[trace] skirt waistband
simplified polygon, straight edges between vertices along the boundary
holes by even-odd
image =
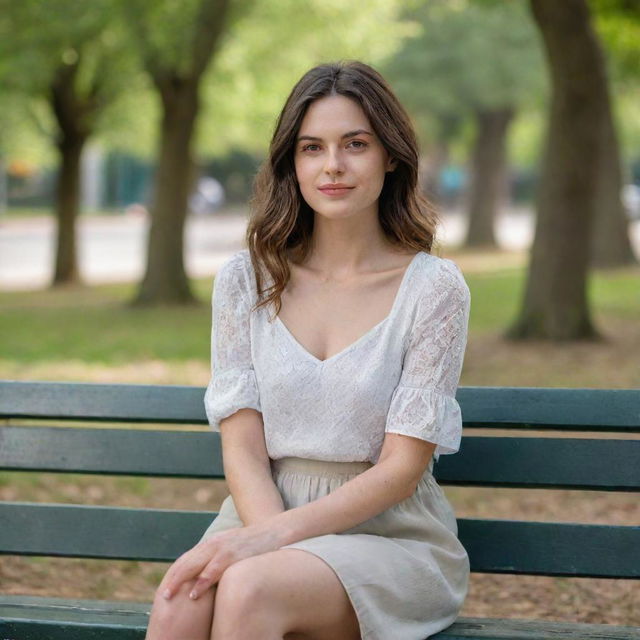
[[[345,462],[335,461],[328,461],[297,457],[284,457],[275,460],[271,460],[271,466],[273,471],[290,471],[299,472],[312,475],[352,475],[360,473],[373,466],[373,463],[366,461],[349,461]]]

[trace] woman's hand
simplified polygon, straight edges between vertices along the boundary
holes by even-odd
[[[275,533],[260,525],[251,525],[244,527],[230,529],[214,534],[180,556],[168,570],[160,586],[164,597],[169,600],[178,589],[180,585],[189,580],[198,579],[188,597],[195,600],[205,591],[220,580],[225,570],[231,565],[243,559],[278,549],[281,546]]]

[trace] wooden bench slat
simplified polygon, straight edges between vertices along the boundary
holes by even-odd
[[[159,561],[171,561],[198,541],[215,513],[68,505],[21,503],[0,503],[0,521],[11,524],[0,531],[0,553],[12,554]],[[539,575],[640,578],[640,527],[492,520],[458,519],[459,537],[469,554],[472,571]]]
[[[73,600],[27,596],[0,596],[0,637],[15,640],[143,640],[151,605],[138,603],[113,601]],[[553,639],[576,640],[638,640],[638,628],[608,625],[510,619],[472,618],[462,617],[447,629],[430,637],[430,640],[549,640]]]
[[[102,429],[67,427],[11,427],[0,427],[0,469],[18,471],[38,471],[101,474],[207,478],[224,478],[220,435],[212,432],[139,430],[129,429]]]
[[[113,384],[2,381],[0,385],[0,417],[59,419],[136,422],[208,424],[204,407],[204,396],[205,388],[193,386]]]
[[[598,624],[572,623],[541,620],[500,619],[482,618],[469,618],[461,617],[447,629],[431,636],[427,640],[639,640],[639,629],[633,627]]]
[[[224,478],[220,437],[218,433],[57,427],[16,427],[0,427],[0,469],[15,470],[205,478]],[[459,454],[452,456],[442,456],[434,468],[434,474],[440,484],[632,491],[640,490],[640,440],[464,436]]]
[[[0,638],[14,640],[104,640],[113,638],[119,640],[143,640],[149,618],[150,604],[129,602],[86,600],[76,600],[27,596],[12,596],[0,595]]]
[[[204,408],[204,387],[114,384],[0,381],[0,418],[88,419],[110,421],[207,424]],[[467,427],[512,427],[543,429],[604,430],[640,433],[640,389],[602,389],[459,387],[456,396],[461,405],[464,422]]]
[[[460,451],[454,456],[441,456],[433,471],[438,483],[445,485],[463,485],[538,488],[556,488],[585,490],[638,491],[640,487],[640,440],[533,437],[491,437],[465,436],[462,440]]]
[[[465,426],[470,427],[551,429],[586,431],[590,430],[640,433],[640,389],[584,389],[562,388],[494,387],[460,387],[455,395],[460,404]]]
[[[469,555],[472,571],[481,572],[557,576],[608,577],[640,579],[640,527],[568,523],[470,519],[460,518],[458,522],[459,538]]]
[[[0,528],[0,553],[9,554],[152,561],[173,561],[182,553],[193,546],[217,514],[213,512],[202,512],[74,505],[42,504],[12,502],[0,504],[0,521],[10,525]]]

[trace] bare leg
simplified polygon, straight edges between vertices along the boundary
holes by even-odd
[[[359,624],[353,607],[342,584],[333,570],[322,559],[308,552],[296,549],[281,549],[242,560],[232,565],[224,573],[219,582],[215,601],[211,640],[296,640],[304,638],[311,640],[361,640]]]
[[[168,601],[157,590],[154,600],[147,632],[144,640],[209,640],[215,600],[216,585],[194,601],[187,596],[195,583],[195,579],[183,584],[177,593]]]

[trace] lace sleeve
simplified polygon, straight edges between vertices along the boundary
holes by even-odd
[[[205,409],[210,426],[215,431],[220,431],[220,421],[242,408],[251,408],[261,411],[257,382],[252,362],[249,318],[251,303],[250,284],[242,256],[235,254],[221,266],[215,278],[212,301],[211,362],[211,378],[204,397]]]
[[[398,433],[415,437],[438,444],[434,453],[436,461],[440,454],[451,454],[458,451],[462,432],[462,416],[455,395],[461,373],[466,346],[470,305],[470,292],[459,267],[448,259],[444,261],[435,285],[421,297],[404,360],[400,380],[392,395],[384,432]]]

